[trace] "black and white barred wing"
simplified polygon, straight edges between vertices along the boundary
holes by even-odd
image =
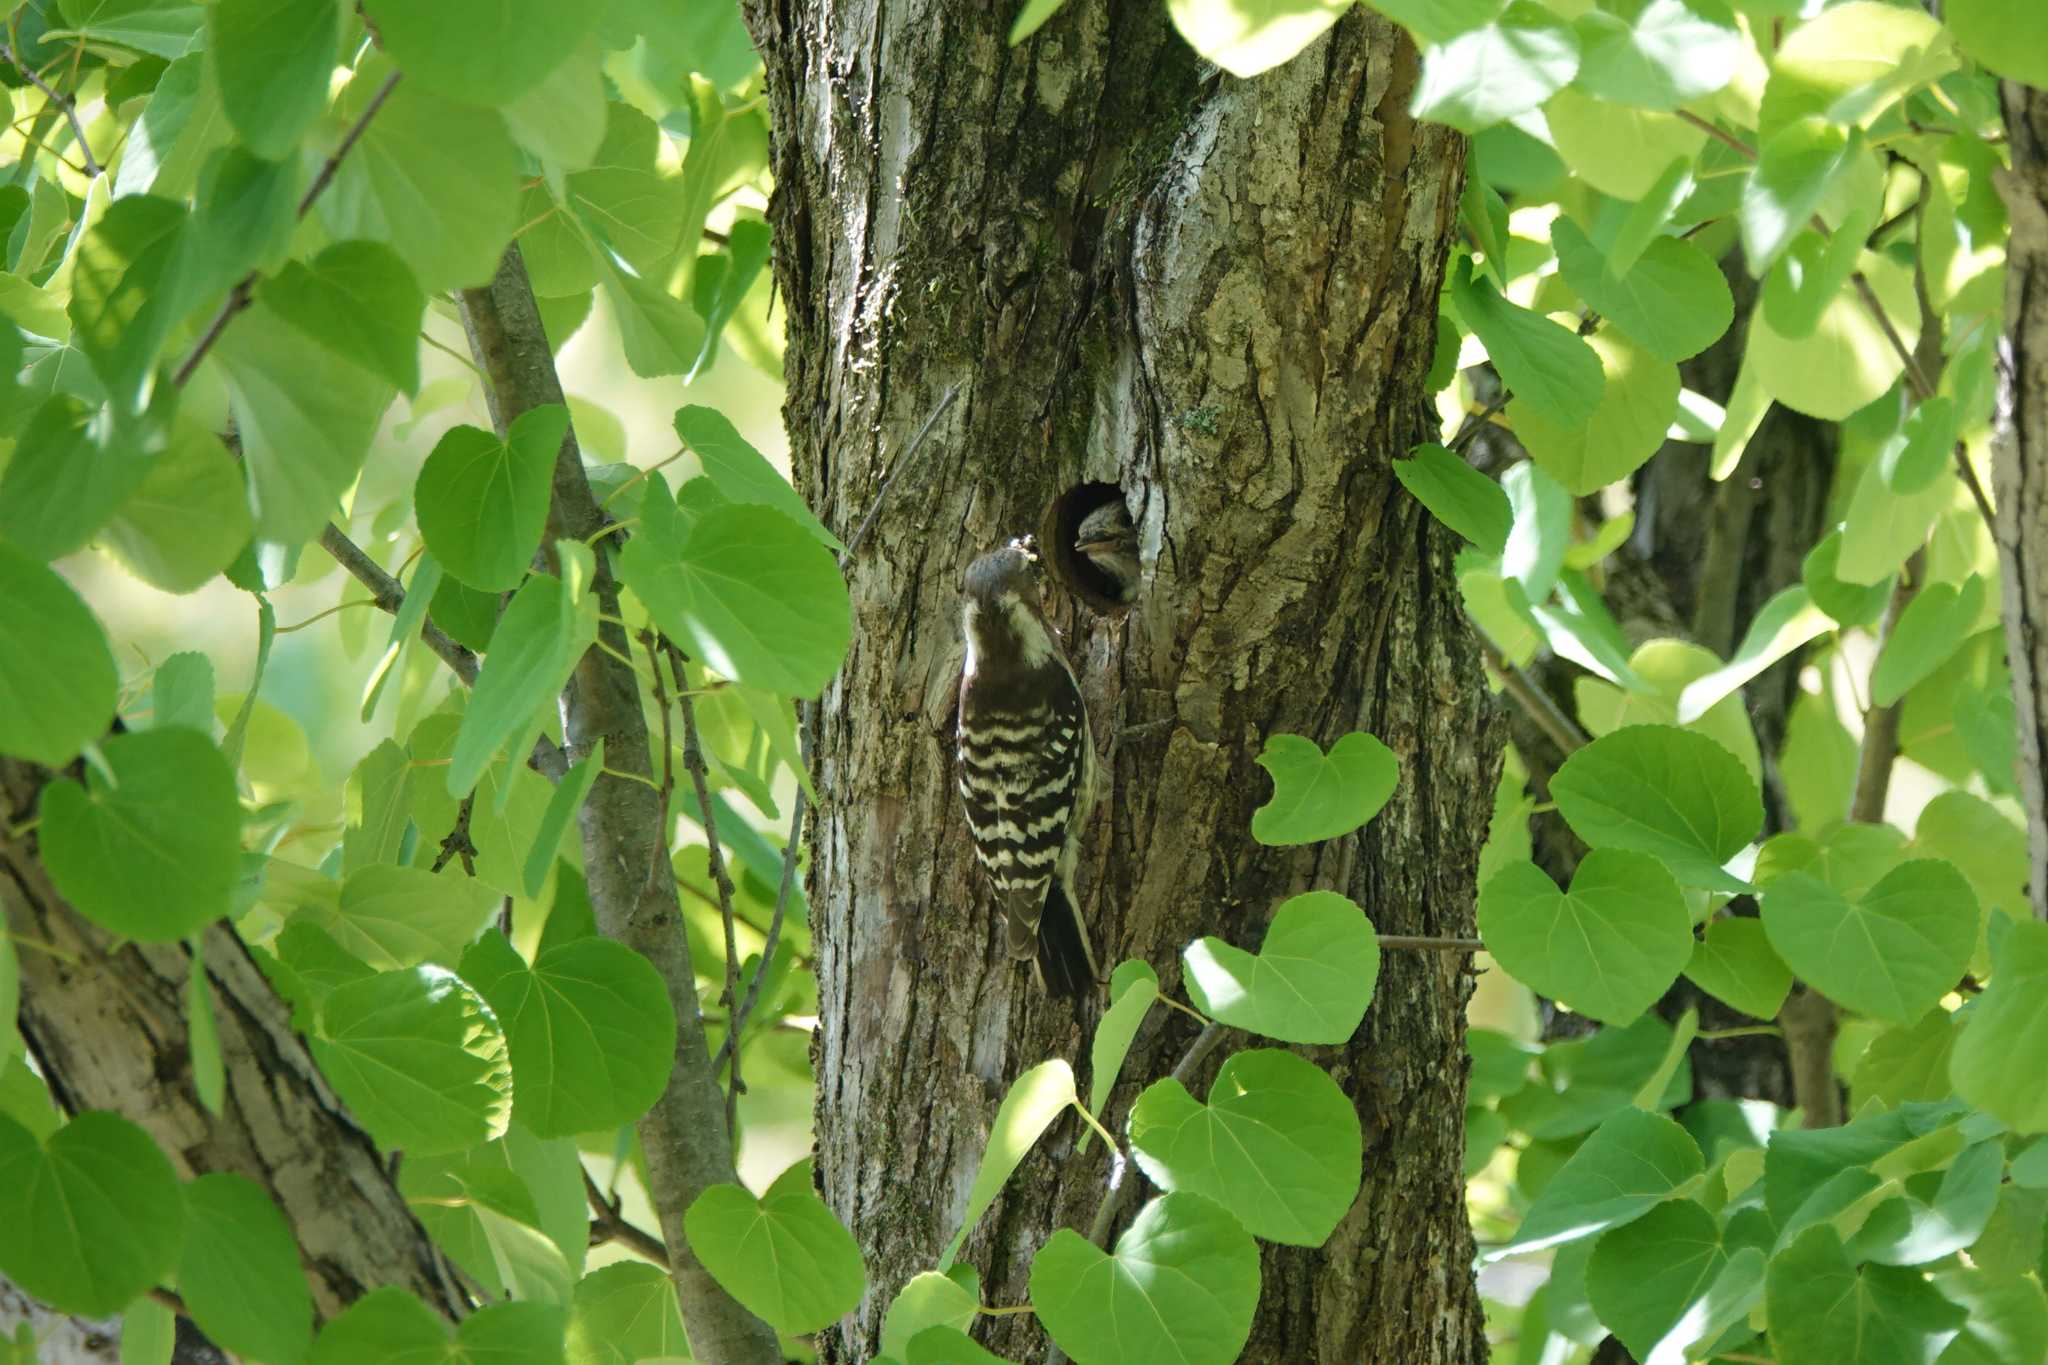
[[[976,853],[1007,913],[1009,950],[1014,957],[1033,956],[1042,908],[1069,837],[1084,780],[1085,716],[1078,691],[1062,669],[1061,686],[1046,689],[1047,700],[1038,706],[999,708],[964,697],[959,735],[960,787]]]

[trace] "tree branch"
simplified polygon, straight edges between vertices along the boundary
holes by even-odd
[[[683,733],[683,767],[690,777],[707,846],[707,864],[717,895],[723,931],[725,991],[722,998],[727,1011],[728,1029],[739,998],[734,889],[719,838],[701,739],[678,650],[671,645],[667,647],[675,680]],[[744,1091],[739,1053],[721,1049],[721,1055],[730,1055],[731,1069],[726,1091],[725,1114],[728,1133],[735,1132],[737,1098]],[[660,694],[659,665],[656,661],[657,705],[666,704]]]
[[[389,574],[337,527],[330,522],[321,532],[319,543],[348,573],[373,594],[373,602],[381,610],[395,617],[404,605],[407,594],[398,579]],[[476,654],[451,638],[429,620],[422,622],[421,639],[467,685],[474,685],[480,669]]]
[[[637,1127],[646,1158],[649,1192],[659,1216],[693,1356],[725,1365],[779,1365],[782,1356],[774,1333],[728,1295],[690,1251],[682,1215],[706,1188],[736,1179],[717,1078],[712,1074],[692,965],[673,877],[653,875],[657,845],[666,846],[641,694],[634,671],[603,650],[591,649],[579,661],[563,695],[564,734],[570,753],[579,759],[603,741],[607,766],[577,815],[591,902],[600,931],[646,956],[665,982],[677,1025],[676,1058],[667,1089]],[[485,378],[492,419],[501,435],[526,410],[565,399],[520,252],[512,246],[489,286],[463,291],[459,304],[472,351]],[[588,540],[605,522],[588,484],[572,425],[557,454],[548,519],[549,538]],[[599,609],[599,637],[622,657],[630,645],[620,621],[619,589],[610,567],[608,542],[599,541],[592,587]]]
[[[407,594],[403,586],[331,522],[323,529],[319,542],[353,578],[373,593],[372,604],[394,617],[403,607]],[[422,618],[420,636],[423,642],[450,667],[465,685],[473,686],[481,668],[476,654],[449,637],[428,618]],[[558,782],[570,766],[562,750],[544,733],[536,738],[526,763],[551,782]]]
[[[1487,664],[1501,680],[1504,689],[1567,756],[1589,743],[1584,733],[1522,669],[1508,663],[1493,642],[1480,637],[1480,647]]]
[[[741,1005],[729,1015],[727,1034],[711,1063],[714,1075],[718,1073],[729,1054],[733,1053],[747,1021],[758,1001],[764,981],[778,945],[787,906],[792,890],[805,813],[805,794],[800,789],[795,795],[788,837],[786,841],[776,899],[766,933],[759,963]],[[800,730],[801,757],[808,764],[810,747],[807,733]]]
[[[1843,1120],[1841,1093],[1834,1071],[1832,1051],[1839,1024],[1836,1006],[1817,991],[1803,987],[1788,998],[1779,1015],[1792,1074],[1794,1096],[1808,1128],[1838,1126]],[[1853,823],[1882,823],[1891,775],[1898,751],[1901,702],[1886,707],[1873,706],[1867,711],[1849,817]],[[1880,649],[1889,640],[1900,616],[1916,592],[1922,572],[1922,556],[1917,552],[1902,571],[1886,608],[1879,630]]]
[[[667,1247],[662,1241],[623,1218],[619,1199],[615,1196],[607,1198],[585,1168],[580,1168],[588,1203],[594,1216],[590,1229],[589,1244],[594,1246],[613,1241],[619,1242],[644,1258],[667,1270],[670,1265]]]
[[[0,55],[17,68],[68,120],[81,152],[85,175],[95,178],[102,174],[102,169],[94,158],[81,123],[77,116],[75,102],[72,98],[55,90],[28,64],[21,61],[11,43],[0,39]]]
[[[296,217],[303,219],[321,194],[331,182],[342,160],[361,138],[370,121],[381,108],[401,78],[401,73],[394,71],[370,100],[323,165],[297,206]],[[232,319],[253,302],[255,286],[261,276],[252,270],[235,284],[225,301],[174,376],[174,384],[180,388],[186,383]]]

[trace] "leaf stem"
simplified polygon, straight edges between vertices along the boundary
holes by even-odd
[[[1078,1096],[1070,1102],[1073,1109],[1078,1113],[1085,1124],[1095,1132],[1112,1151],[1121,1155],[1120,1145],[1102,1124],[1080,1102]]]
[[[374,598],[367,598],[344,601],[293,624],[276,628],[276,634],[294,633],[349,608],[379,605]]]

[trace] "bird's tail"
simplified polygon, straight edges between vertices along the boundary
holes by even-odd
[[[1097,968],[1085,925],[1067,893],[1062,879],[1054,878],[1036,931],[1036,962],[1039,975],[1048,994],[1057,997],[1077,997],[1093,991],[1099,983]]]

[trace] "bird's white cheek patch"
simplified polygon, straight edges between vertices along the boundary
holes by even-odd
[[[1020,644],[1020,661],[1024,668],[1036,668],[1053,656],[1053,643],[1047,630],[1039,616],[1028,606],[1021,601],[1014,601],[1007,607],[1011,622]]]

